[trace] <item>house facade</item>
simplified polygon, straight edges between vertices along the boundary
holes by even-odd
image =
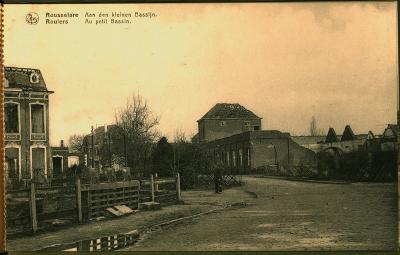
[[[24,179],[30,179],[37,175],[47,178],[52,175],[51,170],[51,161],[49,141],[49,97],[53,92],[48,90],[45,82],[40,70],[27,68],[5,67],[4,99],[5,141],[5,159],[6,179],[13,181],[20,181]]]
[[[388,124],[383,133],[381,139],[381,150],[384,151],[398,151],[398,139],[400,131],[400,129],[399,125],[393,124]]]
[[[227,137],[236,134],[242,133],[248,131],[261,130],[261,118],[246,108],[239,104],[218,103],[205,114],[202,118],[198,120],[198,133],[195,138],[200,142],[207,142]]]
[[[69,148],[64,145],[64,141],[62,139],[59,146],[57,146],[51,147],[52,175],[53,178],[60,178],[64,176],[69,166]]]
[[[126,143],[125,139],[118,130],[118,127],[114,124],[108,125],[101,126],[94,128],[91,134],[85,136],[84,141],[84,152],[86,156],[86,165],[92,168],[98,169],[102,169],[102,167],[110,167],[116,162],[115,155],[126,155]],[[121,162],[121,164],[125,165],[125,162]]]

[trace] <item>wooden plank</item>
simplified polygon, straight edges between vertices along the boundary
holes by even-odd
[[[91,208],[91,210],[95,210],[104,209],[108,207],[116,206],[117,205],[121,205],[121,203],[111,203],[108,205],[93,205]],[[129,203],[135,204],[139,201],[132,201]]]
[[[79,176],[76,180],[76,197],[78,218],[78,222],[81,223],[83,221],[82,214],[82,205],[81,188],[80,179]]]
[[[30,188],[30,206],[31,218],[32,230],[34,234],[36,232],[38,228],[37,221],[36,202],[35,189],[35,185],[32,181]]]
[[[180,174],[178,171],[176,181],[176,191],[177,201],[179,202],[181,200],[181,196],[180,181]]]
[[[161,184],[174,184],[176,181],[173,179],[165,179],[161,180],[155,181],[155,183],[160,185]]]
[[[138,187],[139,185],[139,181],[135,180],[131,180],[131,181],[120,182],[108,183],[92,184],[88,187],[84,187],[92,191],[103,190],[111,189],[111,190],[119,188],[128,187]]]
[[[125,199],[121,198],[115,198],[111,199],[110,197],[110,199],[106,198],[100,199],[92,199],[91,203],[93,204],[94,203],[106,202],[111,201],[118,200],[122,201],[126,201],[140,197],[136,194],[134,195],[130,195],[125,197]]]

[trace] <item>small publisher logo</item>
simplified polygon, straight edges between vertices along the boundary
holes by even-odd
[[[34,12],[31,12],[26,15],[26,22],[31,25],[35,25],[38,24],[39,20],[39,16],[38,14]]]

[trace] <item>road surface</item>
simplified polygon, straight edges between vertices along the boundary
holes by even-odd
[[[246,199],[246,206],[238,206],[218,212],[188,220],[147,233],[140,241],[125,250],[194,250],[199,251],[222,250],[273,250],[277,251],[286,250],[392,250],[397,248],[397,185],[393,183],[371,183],[333,184],[289,181],[276,179],[248,177],[244,179],[247,184],[237,189],[258,196]]]

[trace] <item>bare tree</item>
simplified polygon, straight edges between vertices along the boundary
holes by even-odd
[[[317,122],[315,116],[312,116],[312,118],[310,122],[310,135],[313,136],[318,136],[323,135],[323,131],[317,127]]]
[[[126,106],[116,111],[115,116],[116,124],[123,136],[125,149],[125,154],[127,165],[138,171],[140,167],[145,168],[146,161],[151,153],[151,149],[155,140],[159,137],[159,133],[156,128],[159,123],[159,117],[154,115],[150,109],[145,99],[138,93],[127,99]],[[145,172],[145,169],[141,170]]]
[[[75,134],[70,136],[68,142],[70,151],[76,153],[84,153],[84,141],[85,135],[81,134]]]
[[[181,155],[186,148],[189,142],[185,132],[181,128],[177,128],[174,132],[173,154],[173,172],[180,171],[181,158]]]
[[[181,128],[177,128],[176,130],[175,128],[174,137],[174,143],[178,144],[181,143],[187,143],[188,141],[185,131],[184,132]]]

